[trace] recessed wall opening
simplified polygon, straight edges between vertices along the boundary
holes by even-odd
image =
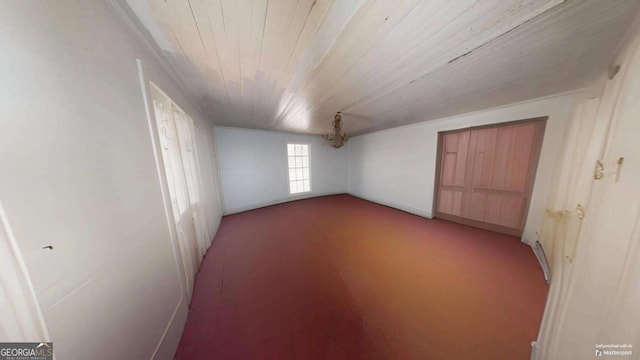
[[[442,132],[438,134],[438,145],[434,201],[434,213],[436,217],[515,236],[522,236],[530,201],[547,118],[546,117]]]

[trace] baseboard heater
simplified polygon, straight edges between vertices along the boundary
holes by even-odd
[[[543,247],[540,241],[536,241],[532,247],[534,252],[543,271],[544,276],[547,283],[550,284],[551,279],[551,275],[549,266],[545,252]]]

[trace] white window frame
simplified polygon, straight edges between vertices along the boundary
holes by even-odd
[[[312,176],[311,171],[311,146],[306,143],[288,143],[285,149],[286,153],[287,171],[287,181],[288,191],[290,196],[297,196],[311,193],[313,184],[311,180]],[[292,180],[290,175],[290,170],[295,169],[304,169],[304,167],[295,167],[291,168],[289,165],[289,145],[302,145],[307,147],[307,155],[306,155],[308,162],[308,175],[309,189],[305,191],[292,192],[291,185],[291,181],[300,181],[297,179]],[[302,180],[308,180],[303,178]]]

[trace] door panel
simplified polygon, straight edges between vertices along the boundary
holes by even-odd
[[[444,135],[444,145],[443,158],[444,156],[441,184],[445,186],[465,186],[465,179],[467,159],[469,140],[470,133],[466,131]]]
[[[496,138],[495,147],[495,162],[492,167],[492,174],[489,188],[506,191],[525,192],[527,183],[528,172],[531,162],[531,155],[535,131],[535,123],[526,123],[521,125],[517,125],[505,126],[497,129],[498,133]]]
[[[471,130],[471,142],[474,147],[471,152],[473,155],[473,161],[469,162],[471,163],[472,183],[477,187],[483,187],[488,188],[491,180],[494,163],[494,159],[496,147],[496,139],[498,131],[496,128],[488,128],[488,129]]]
[[[438,211],[445,213],[459,216],[461,215],[462,205],[463,191],[447,190],[442,190],[440,194],[439,199]]]
[[[175,120],[183,167],[188,192],[189,204],[189,211],[192,218],[191,223],[195,232],[196,244],[194,247],[195,258],[200,259],[206,250],[206,246],[208,235],[205,228],[206,221],[203,217],[204,213],[202,197],[201,185],[199,179],[201,178],[196,151],[193,120],[184,113],[178,109],[174,109],[174,118]]]
[[[487,191],[467,191],[465,195],[464,208],[462,216],[466,218],[478,221],[485,221],[485,216],[487,204]]]
[[[524,197],[519,195],[495,194],[489,194],[487,201],[485,221],[488,223],[517,229],[521,227],[523,221]]]
[[[162,149],[162,158],[170,194],[173,214],[176,227],[178,240],[185,277],[185,282],[188,300],[190,298],[193,287],[193,279],[199,265],[198,248],[193,216],[192,212],[188,186],[183,163],[174,114],[172,110],[173,105],[154,100],[154,108]]]

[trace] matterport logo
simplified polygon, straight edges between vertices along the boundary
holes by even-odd
[[[53,360],[53,344],[50,342],[44,342],[40,343],[0,343],[0,360]]]
[[[596,344],[595,349],[595,356],[598,357],[612,356],[623,357],[631,357],[633,354],[633,344]]]

